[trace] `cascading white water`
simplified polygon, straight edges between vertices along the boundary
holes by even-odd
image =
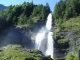
[[[53,41],[52,34],[54,33],[50,32],[48,34],[48,42],[47,46],[46,55],[51,55],[51,58],[53,58]]]
[[[54,33],[50,32],[52,25],[52,17],[51,13],[50,13],[47,18],[46,26],[44,27],[42,27],[42,30],[41,28],[37,35],[35,41],[35,48],[41,51],[43,51],[41,52],[45,55],[51,55],[51,58],[53,58],[53,41],[52,34]]]

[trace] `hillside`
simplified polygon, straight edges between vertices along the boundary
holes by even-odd
[[[51,56],[47,56],[45,57],[42,53],[42,52],[38,50],[34,50],[26,49],[22,48],[21,45],[8,45],[8,47],[7,45],[5,49],[1,48],[3,49],[0,49],[0,60],[53,60],[49,57]]]
[[[8,7],[3,5],[3,4],[0,4],[0,10],[6,9]]]
[[[56,43],[55,43],[55,48],[59,50],[58,52],[62,51],[61,52],[64,52],[67,53],[67,52],[72,52],[72,51],[79,51],[80,48],[79,47],[80,47],[80,42],[79,41],[80,41],[80,28],[79,28],[80,27],[80,16],[77,17],[76,18],[71,18],[65,22],[64,22],[62,24],[60,24],[60,27],[58,27],[54,30],[54,38]],[[66,52],[65,52],[66,51]]]
[[[78,0],[60,0],[55,6],[53,16],[55,20],[54,19],[55,24],[55,28],[56,27],[54,31],[54,36],[53,36],[55,43],[54,48],[55,46],[55,53],[57,53],[56,57],[57,56],[58,57],[62,57],[65,56],[66,60],[72,60],[70,59],[78,60],[78,53],[80,49],[79,46],[80,48],[80,41],[79,43],[80,39],[80,27],[79,29],[80,25],[80,8],[79,10],[80,6],[80,1]],[[62,53],[62,56],[61,55]]]

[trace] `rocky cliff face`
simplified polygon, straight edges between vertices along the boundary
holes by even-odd
[[[34,47],[33,43],[31,39],[31,35],[29,30],[27,28],[18,26],[19,27],[12,27],[1,33],[0,37],[2,37],[0,39],[1,43],[0,41],[0,46],[5,46],[9,44],[19,44],[23,46],[24,47],[30,48],[30,49]]]
[[[76,35],[78,35],[78,31],[74,31],[70,32],[64,31],[66,32],[60,32],[55,35],[55,33],[53,37],[54,39],[54,57],[59,58],[64,58],[67,54],[67,53],[71,52],[76,51],[79,49],[80,43],[80,38]]]

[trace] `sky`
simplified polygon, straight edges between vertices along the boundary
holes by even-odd
[[[46,5],[46,3],[47,1],[49,5],[52,12],[54,11],[54,7],[56,3],[60,1],[61,0],[33,0],[33,3],[36,4],[41,4]],[[2,4],[6,6],[8,6],[12,4],[13,5],[21,4],[25,1],[26,2],[32,2],[32,0],[0,0],[0,4]]]

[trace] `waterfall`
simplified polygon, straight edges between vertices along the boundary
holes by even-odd
[[[51,58],[53,58],[53,40],[52,36],[53,32],[50,32],[50,31],[52,27],[52,14],[50,13],[47,18],[47,21],[45,27],[42,27],[38,33],[35,40],[35,49],[37,49],[41,51],[42,51],[42,52],[45,56],[50,55],[51,55]]]

